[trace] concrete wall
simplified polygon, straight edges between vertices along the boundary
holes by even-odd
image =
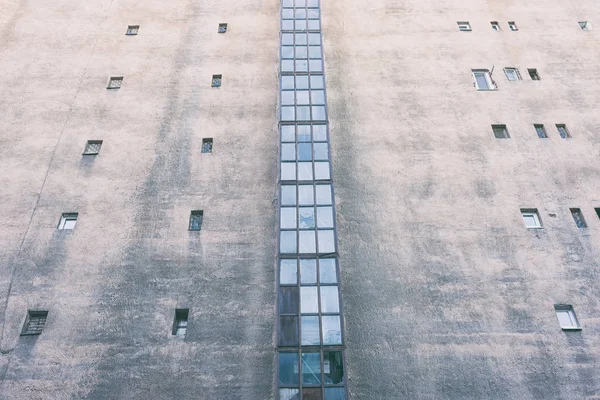
[[[276,223],[277,135],[276,122],[278,46],[278,1],[136,1],[118,0],[41,2],[31,1],[3,1],[0,19],[0,185],[0,205],[4,220],[0,235],[0,305],[1,315],[0,398],[13,399],[265,399],[273,394]],[[28,308],[46,308],[49,312],[46,328],[40,337],[19,337]],[[175,308],[190,308],[189,328],[185,340],[171,335]],[[76,228],[71,232],[56,230],[60,214],[73,211],[80,212]],[[205,210],[202,232],[188,232],[189,213],[194,209]],[[104,140],[99,156],[84,158],[81,154],[88,139]],[[109,76],[125,76],[121,90],[105,90]],[[200,154],[203,137],[214,138],[214,154]],[[210,88],[211,74],[223,74],[223,87]],[[124,36],[128,24],[141,24],[139,36]],[[216,34],[219,22],[230,24],[226,35]]]
[[[583,32],[576,22],[586,19],[600,26],[600,13],[595,2],[462,1],[323,1],[324,40],[336,190],[350,391],[352,399],[600,399],[600,290],[598,285],[600,221],[592,208],[600,207],[598,154],[600,141],[599,40],[600,29]],[[557,303],[573,304],[583,328],[582,332],[562,332],[552,307]],[[478,93],[473,86],[471,68],[493,68],[499,91]],[[539,208],[544,230],[525,230],[519,208]],[[581,207],[590,228],[576,229],[568,208]],[[513,138],[506,140],[494,139],[490,124],[506,124]],[[509,83],[501,68],[520,67],[524,80]],[[574,138],[562,140],[554,129],[557,122],[567,124]],[[538,139],[532,124],[545,123],[550,139]],[[456,21],[471,21],[473,32],[458,32]],[[542,81],[530,81],[526,68],[538,68]],[[506,21],[517,21],[519,32],[510,32]],[[490,21],[500,21],[503,32],[492,31]]]

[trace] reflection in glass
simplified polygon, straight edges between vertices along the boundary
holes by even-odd
[[[311,345],[320,345],[320,339],[319,316],[302,316],[301,318],[302,346]]]
[[[301,314],[314,314],[318,313],[318,309],[317,286],[303,286],[300,291],[301,295]]]
[[[333,230],[319,230],[318,233],[319,249],[319,253],[335,253],[335,245],[334,234]]]
[[[323,345],[334,345],[341,344],[342,342],[340,316],[322,316],[322,323]]]
[[[301,161],[311,161],[312,159],[312,151],[311,147],[312,147],[310,143],[299,143],[298,146],[298,160]]]
[[[339,313],[339,303],[338,286],[320,286],[321,300],[321,313]]]
[[[316,188],[316,200],[318,205],[330,205],[332,204],[332,200],[331,185],[317,185]]]
[[[296,229],[296,207],[282,207],[280,211],[280,225],[281,229]]]
[[[330,178],[329,162],[315,162],[315,179],[318,180],[329,180]]]
[[[285,254],[286,253],[296,253],[297,249],[296,244],[296,231],[281,231],[280,234],[280,252]]]
[[[314,140],[317,142],[322,141],[326,141],[327,139],[327,129],[326,125],[315,125],[313,126],[313,130]]]
[[[320,353],[316,352],[307,353],[303,352],[302,355],[302,384],[320,384],[321,382]]]
[[[298,369],[298,353],[279,353],[279,380],[280,384],[287,385],[299,384]]]
[[[281,141],[284,142],[294,142],[295,140],[295,135],[294,130],[295,132],[295,127],[292,125],[282,125],[281,128]]]
[[[282,106],[281,109],[281,120],[284,121],[294,121],[295,119],[295,111],[294,107],[288,106]]]
[[[322,400],[321,389],[319,388],[303,388],[302,392],[302,396],[303,400]]]
[[[317,207],[317,222],[319,228],[333,228],[333,208],[329,206],[327,207]]]
[[[299,205],[313,205],[314,203],[314,187],[311,185],[301,185],[298,187],[299,195]]]
[[[298,142],[310,142],[311,140],[311,129],[310,125],[298,125]]]
[[[281,157],[283,161],[294,161],[295,159],[295,144],[293,143],[283,143],[281,146]]]
[[[309,121],[311,117],[310,116],[310,107],[308,106],[297,106],[296,108],[297,120],[300,121]]]
[[[299,162],[298,165],[298,180],[313,180],[312,163],[310,162]]]
[[[314,229],[315,225],[314,218],[314,208],[312,207],[301,207],[299,210],[299,225],[300,229]]]
[[[290,185],[282,185],[281,190],[281,205],[296,205],[296,186]]]
[[[325,388],[325,400],[346,400],[345,393],[345,389],[342,387],[337,387],[335,388]]]
[[[297,259],[280,259],[280,284],[284,285],[289,284],[297,284]],[[322,276],[322,270],[321,273]]]
[[[316,284],[317,282],[316,263],[316,259],[300,259],[300,270],[301,284]]]
[[[323,106],[313,106],[312,109],[312,119],[316,121],[324,121],[326,118],[325,107]]]
[[[279,400],[300,400],[300,396],[299,389],[280,389],[279,392]]]
[[[325,384],[340,384],[344,382],[343,356],[341,351],[324,351],[323,356],[324,356],[323,365],[324,378]]]

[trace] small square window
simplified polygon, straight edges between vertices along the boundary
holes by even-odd
[[[127,27],[126,35],[137,35],[139,30],[140,25],[131,25]]]
[[[492,29],[496,31],[500,31],[501,29],[499,23],[495,21],[492,21],[491,24]]]
[[[594,208],[595,211],[599,219],[600,219],[600,208]]]
[[[511,31],[518,31],[518,28],[515,22],[513,21],[509,21],[508,24]]]
[[[579,21],[578,23],[581,29],[585,31],[587,31],[591,30],[591,26],[589,22],[587,21]]]
[[[83,154],[84,155],[97,155],[99,152],[102,145],[103,140],[88,140],[85,147]]]
[[[220,23],[218,27],[218,33],[226,33],[227,31],[227,23]]]
[[[496,90],[497,88],[495,83],[491,77],[490,71],[486,69],[480,70],[472,70],[472,73],[475,80],[475,85],[478,90]]]
[[[556,124],[556,127],[559,134],[561,138],[565,139],[567,138],[571,138],[571,136],[565,124]]]
[[[123,77],[110,77],[107,89],[118,89],[121,87],[123,79]]]
[[[518,69],[516,68],[510,67],[506,67],[508,68],[504,68],[504,71],[506,76],[509,81],[516,81],[521,80],[521,76]]]
[[[499,139],[506,139],[510,138],[506,125],[492,125],[492,129],[495,137]]]
[[[540,218],[537,209],[521,209],[522,218],[525,224],[526,228],[531,229],[541,229],[542,227]]]
[[[581,326],[580,326],[574,311],[572,305],[559,304],[554,306],[556,315],[562,330],[581,330]]]
[[[529,76],[530,76],[532,80],[540,80],[540,77],[538,73],[537,69],[528,69]]]
[[[222,75],[213,75],[212,77],[211,86],[214,87],[220,87],[222,82]]]
[[[577,208],[570,208],[570,211],[577,227],[580,228],[587,228],[587,224],[581,211],[581,209]]]
[[[211,138],[203,138],[202,142],[202,146],[201,153],[212,153],[213,145],[213,139]]]
[[[47,319],[48,311],[35,310],[28,310],[27,317],[20,336],[35,335],[41,335],[42,331]]]
[[[193,210],[190,215],[189,228],[190,231],[200,231],[201,229],[203,218],[203,210]]]
[[[460,31],[472,31],[470,23],[467,21],[463,21],[461,22],[457,22],[458,27]]]
[[[172,333],[175,336],[185,336],[187,329],[188,323],[189,309],[175,309],[175,315]]]
[[[534,124],[535,129],[537,134],[539,138],[548,138],[548,137],[547,133],[543,124]]]
[[[63,213],[60,220],[58,227],[59,230],[73,230],[75,227],[78,216],[78,213]]]

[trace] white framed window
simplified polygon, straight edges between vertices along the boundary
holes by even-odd
[[[554,306],[556,315],[562,330],[581,330],[581,327],[578,321],[574,310],[572,305],[559,304]]]
[[[499,23],[496,21],[491,21],[491,25],[492,29],[496,31],[500,31],[501,29]]]
[[[587,21],[579,21],[578,23],[581,29],[585,31],[587,31],[591,30],[591,26],[589,22]]]
[[[73,230],[75,227],[78,215],[78,213],[63,213],[59,222],[58,229],[61,230]]]
[[[470,23],[467,21],[458,21],[457,24],[460,31],[472,31]]]
[[[504,70],[506,76],[509,81],[517,81],[522,79],[519,71],[518,68],[510,67],[505,67]]]
[[[518,31],[518,28],[515,22],[514,21],[510,21],[508,22],[509,28],[512,31]]]
[[[539,217],[538,209],[521,209],[522,218],[527,229],[541,229],[542,227],[541,221]]]
[[[490,71],[486,69],[479,69],[471,71],[475,80],[475,85],[478,90],[496,90],[497,88],[495,83],[491,77]]]

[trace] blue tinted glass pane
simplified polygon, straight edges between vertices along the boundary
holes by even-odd
[[[294,58],[294,47],[292,46],[282,46],[281,49],[281,55],[283,59],[290,59]]]
[[[345,389],[343,388],[326,388],[325,391],[325,400],[344,400],[346,399],[345,394]]]
[[[299,89],[308,89],[308,83],[309,81],[307,76],[297,76],[296,79],[296,88]]]
[[[339,313],[339,307],[338,286],[320,286],[321,300],[321,313]]]
[[[282,72],[293,72],[294,70],[294,64],[293,60],[282,60],[281,63],[281,68]]]
[[[315,143],[314,146],[314,156],[315,160],[328,160],[328,148],[327,143]]]
[[[320,345],[320,339],[319,316],[303,316],[301,318],[302,346],[311,345]]]
[[[337,283],[337,276],[336,272],[335,259],[331,258],[325,259],[319,259],[320,275],[320,284],[329,283]]]
[[[311,129],[310,125],[299,125],[298,128],[298,141],[301,142],[310,142],[311,140]]]
[[[279,380],[280,384],[287,385],[293,385],[299,383],[298,374],[298,357],[297,353],[279,353]]]
[[[316,259],[300,259],[300,268],[301,284],[316,284],[317,280],[316,265]]]
[[[300,229],[314,229],[315,226],[314,209],[313,207],[301,207],[299,210],[299,225]]]
[[[296,147],[294,143],[285,143],[281,145],[281,159],[284,161],[289,160],[294,161],[295,159],[295,147]]]
[[[324,373],[324,380],[325,384],[340,384],[344,382],[343,356],[341,351],[324,351],[323,355],[324,357],[323,367]]]
[[[312,160],[312,154],[311,147],[312,147],[310,143],[299,143],[298,146],[298,160],[301,161],[308,161]]]
[[[292,125],[285,125],[281,126],[281,141],[284,142],[294,142],[295,140],[295,127]]]
[[[280,253],[296,253],[296,231],[282,231],[280,234]]]
[[[293,45],[294,36],[290,33],[283,33],[282,35],[281,44],[284,45]]]
[[[297,46],[296,48],[295,57],[299,59],[304,59],[308,58],[307,46]],[[319,58],[317,57],[310,57],[313,58]]]
[[[327,140],[327,129],[326,125],[314,125],[313,128],[314,141],[318,142]]]
[[[310,71],[314,73],[317,72],[323,72],[322,61],[320,60],[315,60],[309,60],[309,65]]]
[[[333,211],[332,207],[317,207],[317,226],[320,228],[333,228]]]
[[[294,21],[292,20],[283,20],[282,23],[282,30],[285,31],[289,31],[294,30]]]
[[[318,205],[331,205],[332,203],[331,185],[317,185],[316,188],[316,201]]]
[[[281,194],[281,205],[296,205],[296,186],[290,185],[283,185],[281,188],[282,193]]]
[[[280,259],[280,284],[297,284],[297,259]]]
[[[307,43],[307,34],[305,33],[296,33],[295,35],[296,45],[306,45]]]
[[[302,353],[302,384],[320,384],[321,380],[320,355],[319,353]]]
[[[342,343],[340,316],[322,316],[322,322],[323,345],[337,345]]]
[[[323,89],[324,87],[324,83],[323,76],[321,75],[314,75],[310,77],[310,82],[312,90],[313,89]]]
[[[318,237],[319,253],[335,253],[335,246],[334,235],[333,230],[320,230],[318,233]]]
[[[296,72],[308,72],[308,61],[306,60],[295,60],[295,64]]]

